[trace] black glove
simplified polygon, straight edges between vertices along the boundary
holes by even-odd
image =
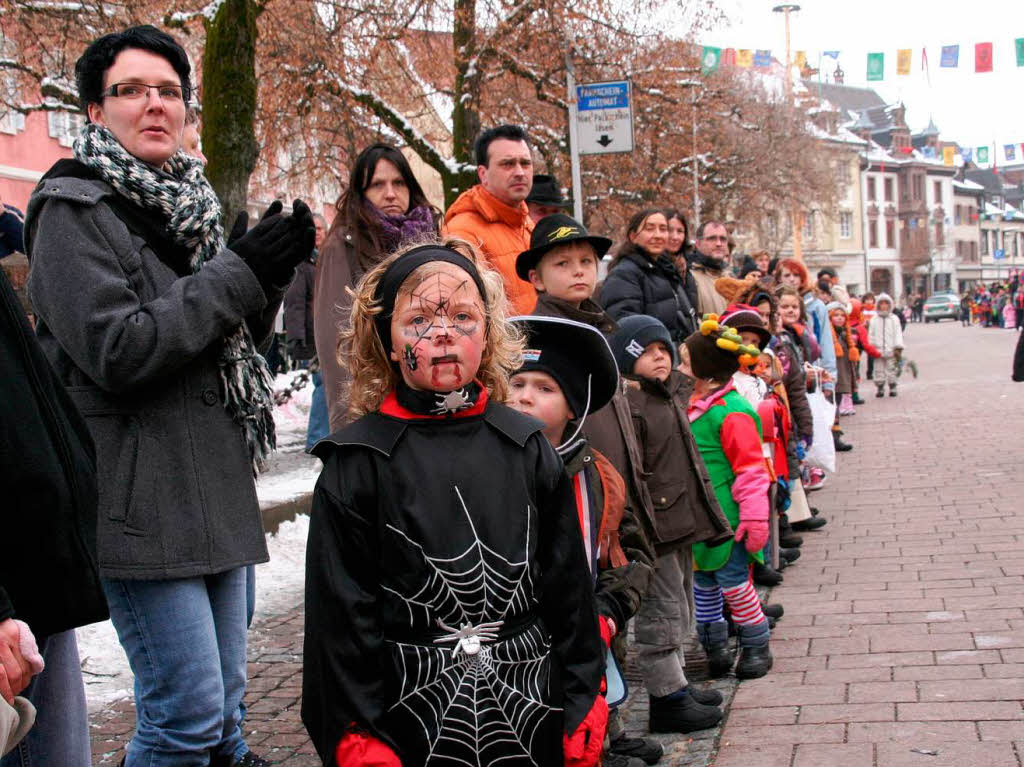
[[[226,243],[229,248],[243,236],[248,232],[248,213],[243,210],[237,216],[230,232],[227,238]],[[263,221],[271,216],[280,214],[283,209],[283,205],[280,200],[275,200],[262,215],[260,220]]]
[[[296,265],[311,254],[315,240],[315,228],[310,210],[301,200],[294,200],[292,216],[280,216],[281,205],[278,201],[272,204],[258,224],[251,230],[232,242],[231,247],[249,266],[266,293],[283,288],[291,279]],[[245,224],[236,219],[232,232],[232,237]]]

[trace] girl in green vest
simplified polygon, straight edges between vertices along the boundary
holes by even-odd
[[[718,324],[716,315],[706,315],[699,331],[687,337],[681,349],[681,371],[697,379],[687,412],[697,446],[706,465],[719,504],[735,531],[734,540],[712,547],[699,542],[692,547],[696,571],[694,589],[698,635],[707,652],[712,676],[724,676],[732,667],[734,658],[728,643],[728,629],[723,614],[723,602],[727,602],[737,628],[741,652],[734,672],[739,679],[764,676],[773,665],[769,645],[769,626],[750,578],[749,563],[762,561],[768,534],[770,478],[762,451],[760,419],[748,401],[734,389],[731,378],[738,369],[742,355],[757,355],[758,350],[746,347],[732,329]]]

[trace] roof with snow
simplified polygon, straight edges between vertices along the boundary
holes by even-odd
[[[984,187],[982,185],[969,180],[960,181],[955,179],[952,182],[955,189],[959,189],[965,191],[974,193],[984,191]]]

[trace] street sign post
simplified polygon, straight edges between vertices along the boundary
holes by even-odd
[[[576,89],[576,134],[580,155],[629,152],[634,149],[631,89],[629,81],[612,81],[578,85]]]

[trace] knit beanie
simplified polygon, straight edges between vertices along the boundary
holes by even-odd
[[[642,355],[649,344],[656,341],[663,342],[671,354],[673,367],[678,364],[678,355],[670,334],[665,325],[656,318],[646,315],[630,315],[618,321],[618,330],[611,335],[608,340],[620,372],[623,376],[632,374],[636,360]]]
[[[842,302],[836,301],[832,301],[826,305],[826,310],[830,313],[835,310],[839,310],[844,312],[844,315],[847,311],[846,307]]]

